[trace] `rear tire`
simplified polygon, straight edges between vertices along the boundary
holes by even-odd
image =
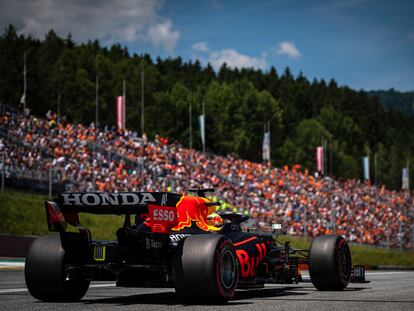
[[[223,303],[233,298],[237,285],[239,273],[237,259],[234,247],[228,239],[220,235],[202,234],[188,237],[178,246],[173,263],[173,268],[175,287],[177,294],[186,301],[199,301],[210,303]]]
[[[64,264],[73,263],[71,256],[62,248],[59,234],[51,235],[42,236],[36,239],[31,246],[27,255],[25,265],[25,278],[27,287],[31,295],[35,298],[42,301],[78,301],[84,296],[89,287],[90,281],[66,280],[66,274],[64,270]]]
[[[345,239],[340,236],[327,235],[316,237],[312,242],[309,255],[309,272],[312,283],[319,290],[343,290],[349,283],[351,276],[351,256],[349,247]]]

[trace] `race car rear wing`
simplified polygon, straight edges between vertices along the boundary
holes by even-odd
[[[165,192],[131,192],[109,193],[99,193],[62,193],[53,201],[45,201],[46,213],[49,231],[54,231],[61,232],[66,230],[67,224],[76,226],[80,226],[79,217],[78,213],[106,214],[127,215],[129,220],[129,215],[138,214],[149,214],[152,220],[151,230],[155,232],[165,233],[177,222],[176,206],[182,196],[181,194]]]
[[[55,202],[57,203],[63,213],[77,213],[82,212],[96,214],[140,214],[148,212],[148,205],[154,205],[175,207],[181,198],[181,194],[165,192],[122,192],[118,193],[61,193]]]

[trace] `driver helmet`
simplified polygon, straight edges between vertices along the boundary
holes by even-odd
[[[223,226],[224,223],[222,217],[218,214],[215,212],[211,213],[207,216],[207,224],[210,226],[219,227]]]

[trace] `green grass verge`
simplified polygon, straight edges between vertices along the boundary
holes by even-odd
[[[15,192],[0,193],[0,233],[5,233],[19,235],[42,235],[48,233],[46,217],[44,205],[44,201],[47,200],[47,196]],[[81,224],[91,230],[94,239],[102,239],[106,240],[115,239],[116,230],[122,226],[123,220],[123,216],[111,215],[94,215],[81,213],[80,216]]]
[[[7,191],[3,194],[0,193],[0,233],[5,233],[19,235],[40,235],[48,233],[44,207],[44,202],[47,198],[46,196]],[[371,266],[385,265],[404,266],[414,267],[414,252],[410,251],[389,250],[369,246],[351,245],[351,249],[353,264],[363,264]],[[80,214],[82,225],[90,229],[94,239],[114,239],[116,230],[122,226],[123,220],[123,216],[109,215],[100,215]],[[283,236],[279,236],[278,240],[282,241],[291,240],[291,247],[298,248],[308,249],[312,239],[304,239],[303,237]]]

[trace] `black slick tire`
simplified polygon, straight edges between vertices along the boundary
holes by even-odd
[[[27,256],[25,264],[25,279],[27,287],[31,295],[35,298],[42,301],[78,301],[84,296],[89,287],[90,282],[82,280],[66,280],[66,274],[64,270],[64,264],[73,262],[70,256],[62,247],[59,234],[41,236],[32,243]]]
[[[316,289],[321,290],[342,290],[348,286],[351,275],[351,256],[349,247],[345,239],[341,236],[327,235],[325,236],[317,236],[312,242],[309,255],[309,272],[311,280]]]
[[[178,246],[173,262],[173,268],[175,288],[178,295],[185,301],[191,302],[212,303],[223,303],[233,298],[237,285],[239,273],[237,259],[234,247],[230,241],[222,235],[204,234],[189,236]]]

